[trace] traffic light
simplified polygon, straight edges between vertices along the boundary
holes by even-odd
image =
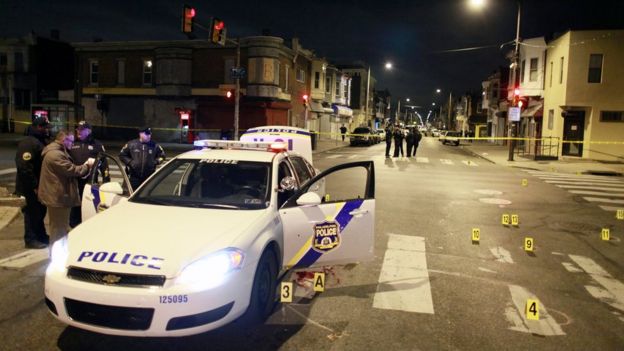
[[[187,5],[184,5],[183,9],[182,20],[182,32],[186,34],[191,34],[193,31],[193,20],[195,16],[196,12],[195,9]]]
[[[226,98],[230,99],[233,95],[233,91],[231,90],[227,90],[226,93]]]
[[[305,93],[302,97],[302,101],[303,105],[307,105],[306,106],[308,105],[309,96],[306,94]]]
[[[520,101],[520,89],[515,87],[513,97],[512,106],[517,107],[521,107],[521,105],[519,105]]]
[[[221,20],[217,18],[213,18],[212,22],[211,31],[211,42],[215,44],[224,45],[225,45],[226,39],[226,30],[225,26],[224,21]]]

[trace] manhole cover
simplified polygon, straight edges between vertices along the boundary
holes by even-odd
[[[478,189],[473,191],[476,193],[486,195],[500,195],[504,194],[500,191],[488,189]]]
[[[510,205],[512,202],[508,200],[504,199],[496,198],[480,198],[479,201],[484,203],[498,205]]]

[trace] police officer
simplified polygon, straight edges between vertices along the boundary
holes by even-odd
[[[393,132],[393,136],[395,144],[394,153],[393,157],[399,157],[399,152],[401,157],[403,157],[404,156],[403,151],[403,142],[405,135],[401,127],[397,126]]]
[[[99,159],[100,154],[105,152],[105,149],[101,142],[95,139],[92,135],[92,127],[87,121],[80,121],[76,129],[77,139],[69,151],[69,154],[76,165],[82,165],[90,158]],[[69,225],[73,228],[81,223],[81,206],[76,206],[71,209]],[[98,168],[104,183],[109,182],[110,180],[108,165],[106,158],[102,157],[101,162]],[[84,178],[78,178],[78,188],[80,199],[82,199],[84,186],[91,180],[94,172],[98,172],[92,169],[88,176]]]
[[[406,141],[406,145],[407,157],[411,157],[412,155],[412,148],[414,147],[415,141],[415,136],[413,130],[413,128],[407,128],[407,133],[405,137]]]
[[[392,143],[393,137],[393,130],[390,124],[386,127],[385,134],[385,138],[386,146],[385,157],[390,157],[390,151]]]
[[[45,228],[44,221],[46,213],[46,207],[38,200],[37,195],[42,162],[42,151],[48,140],[49,134],[48,128],[49,123],[46,117],[35,117],[27,132],[27,137],[23,139],[18,143],[16,156],[15,159],[17,171],[16,180],[16,194],[24,196],[26,200],[26,205],[22,210],[24,218],[24,239],[26,248],[41,249],[47,247],[49,238]]]
[[[151,140],[151,128],[145,127],[139,130],[139,139],[135,139],[128,142],[122,149],[119,156],[120,160],[126,165],[126,169],[128,173],[132,189],[135,190],[155,171],[157,165],[161,163],[165,160],[165,154],[163,148]]]

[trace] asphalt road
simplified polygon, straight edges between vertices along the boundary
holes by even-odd
[[[617,221],[614,212],[603,210],[565,185],[582,183],[582,191],[603,192],[612,199],[624,199],[624,182],[618,178],[579,176],[570,180],[558,174],[547,174],[494,165],[466,153],[457,147],[440,145],[434,138],[424,138],[416,158],[383,158],[385,145],[341,148],[315,155],[315,168],[324,169],[338,163],[371,159],[376,163],[376,190],[375,259],[371,262],[335,268],[327,277],[327,291],[314,295],[304,287],[299,288],[294,303],[279,305],[267,323],[254,329],[244,329],[235,324],[216,331],[185,338],[161,339],[140,339],[106,336],[67,327],[50,316],[43,301],[43,278],[46,260],[21,268],[0,268],[0,350],[204,350],[208,349],[301,350],[474,350],[530,349],[535,350],[617,350],[624,346],[624,221]],[[0,233],[0,259],[22,252],[22,221],[20,217]],[[528,320],[525,309],[528,299],[538,300],[539,321]],[[520,226],[502,226],[502,214],[518,215]],[[524,251],[525,236],[533,239],[534,252]],[[610,241],[601,240],[601,228],[610,228]],[[480,230],[480,241],[473,242],[471,236],[474,227]],[[9,176],[0,176],[0,183],[10,184]],[[11,153],[0,149],[0,156]]]

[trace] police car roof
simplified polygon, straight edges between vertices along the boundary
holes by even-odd
[[[178,158],[187,159],[206,159],[206,158],[244,161],[261,162],[272,162],[277,152],[258,150],[236,149],[207,149],[196,150],[190,151],[180,155]]]

